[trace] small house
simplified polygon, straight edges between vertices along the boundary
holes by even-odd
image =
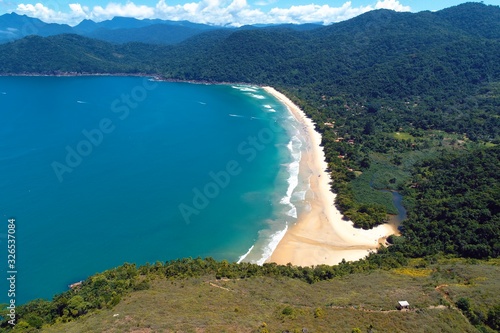
[[[68,286],[70,289],[75,289],[81,287],[81,286],[83,282],[84,281],[78,281],[78,282],[71,284]]]
[[[400,310],[409,310],[410,306],[408,302],[406,301],[398,301],[398,306],[396,307]]]

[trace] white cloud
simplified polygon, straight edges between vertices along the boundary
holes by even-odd
[[[31,4],[19,4],[17,7],[16,12],[20,14],[25,14],[31,17],[35,17],[45,22],[54,23],[58,23],[75,24],[86,18],[89,15],[85,12],[85,8],[88,12],[88,7],[83,7],[79,4],[69,4],[70,10],[71,11],[67,12],[56,11],[47,7],[40,3],[36,3],[35,5]]]
[[[76,4],[69,4],[69,6],[72,12],[76,15],[80,16],[85,17],[89,11],[88,7],[84,6],[82,6],[78,3],[74,3]]]
[[[345,20],[374,9],[370,6],[364,7],[352,7],[351,2],[346,2],[340,7],[331,7],[328,5],[322,5],[322,6],[313,4],[298,6],[293,6],[289,8],[275,8],[271,9],[267,16],[269,21],[265,23],[297,23],[320,22],[328,24]]]
[[[154,8],[143,5],[136,5],[130,1],[124,5],[115,3],[110,3],[106,5],[106,7],[94,6],[90,16],[98,19],[99,21],[105,19],[110,19],[116,16],[127,17],[134,17],[139,19],[150,18],[155,17],[155,12]]]
[[[260,6],[267,6],[277,2],[279,0],[259,0],[255,2],[255,5]]]
[[[230,25],[237,26],[260,23],[268,24],[273,23],[301,23],[320,22],[324,24],[328,24],[345,20],[374,9],[390,9],[398,11],[411,11],[410,7],[402,4],[397,0],[380,0],[373,5],[353,7],[352,2],[348,1],[339,7],[312,4],[293,6],[286,8],[276,7],[264,12],[259,8],[253,8],[244,0],[203,0],[177,5],[168,5],[165,0],[159,0],[155,6],[137,5],[131,1],[124,4],[111,2],[104,6],[95,6],[91,8],[77,3],[69,4],[69,11],[65,12],[51,9],[40,3],[32,4],[18,4],[16,12],[41,19],[46,22],[66,23],[72,25],[78,24],[82,19],[91,19],[98,22],[109,19],[116,16],[133,17],[140,19],[149,18],[156,18],[174,20],[188,20],[193,22],[220,25]],[[276,0],[261,0],[256,3],[257,6],[271,3]]]
[[[388,9],[398,11],[409,11],[411,10],[410,6],[405,6],[399,3],[399,1],[395,0],[385,0],[381,1],[378,1],[376,5],[375,6],[376,9]]]

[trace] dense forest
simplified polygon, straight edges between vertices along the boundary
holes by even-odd
[[[412,180],[412,187],[405,192],[412,207],[408,218],[405,222],[402,239],[393,238],[396,245],[390,248],[391,251],[405,253],[419,257],[431,254],[446,253],[466,257],[481,258],[496,257],[500,256],[500,146],[487,149],[478,149],[470,152],[448,153],[438,158],[422,162],[416,166]]]
[[[168,276],[190,276],[211,273],[218,277],[239,278],[256,275],[293,277],[312,283],[350,272],[405,265],[406,258],[445,255],[484,259],[500,256],[500,49],[500,8],[472,2],[436,12],[398,13],[386,10],[373,11],[344,22],[322,27],[301,30],[284,26],[274,27],[206,31],[176,45],[112,44],[75,35],[32,36],[0,46],[0,74],[80,74],[113,73],[157,75],[169,80],[191,80],[213,82],[238,82],[273,86],[286,94],[314,120],[322,138],[338,208],[359,227],[368,228],[386,222],[394,210],[390,194],[379,190],[399,191],[404,197],[409,217],[402,223],[400,237],[390,237],[392,245],[364,261],[335,267],[297,268],[287,266],[216,263],[211,260],[190,261],[180,266],[175,262],[138,268],[126,266],[88,279],[77,296],[70,291],[55,298],[53,302],[37,301],[25,305],[19,316],[32,327],[74,318],[90,310],[115,305],[126,290],[147,288],[147,282],[137,277],[143,274],[151,274],[156,268]],[[498,309],[490,315],[474,316],[486,331],[499,328]],[[118,284],[108,284],[106,274],[120,276]],[[458,307],[472,316],[464,300]]]

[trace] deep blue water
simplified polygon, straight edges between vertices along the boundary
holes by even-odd
[[[67,289],[67,285],[95,273],[129,262],[140,264],[182,257],[211,256],[217,259],[237,260],[254,244],[267,242],[292,219],[289,205],[280,203],[289,188],[293,125],[286,108],[257,87],[157,82],[135,77],[0,77],[0,268],[7,276],[7,218],[16,218],[16,302],[21,303],[34,298],[48,298]],[[8,285],[5,278],[0,278],[0,302],[7,302]],[[256,260],[268,254],[265,249],[256,247],[250,256]]]

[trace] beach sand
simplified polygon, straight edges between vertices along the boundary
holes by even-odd
[[[379,244],[384,242],[386,237],[392,234],[398,234],[397,228],[392,225],[384,224],[370,230],[356,229],[352,222],[343,220],[342,215],[334,205],[335,195],[330,188],[331,177],[326,171],[327,166],[323,149],[320,145],[321,141],[321,135],[315,131],[313,121],[307,117],[303,111],[285,96],[271,87],[264,87],[264,90],[275,97],[287,107],[300,124],[308,141],[302,153],[299,177],[309,178],[310,188],[305,199],[312,209],[299,213],[297,223],[290,227],[267,262],[274,262],[280,264],[290,263],[301,266],[309,266],[323,264],[334,265],[340,263],[344,258],[347,262],[361,259],[368,255],[370,251],[374,251],[378,248]]]

